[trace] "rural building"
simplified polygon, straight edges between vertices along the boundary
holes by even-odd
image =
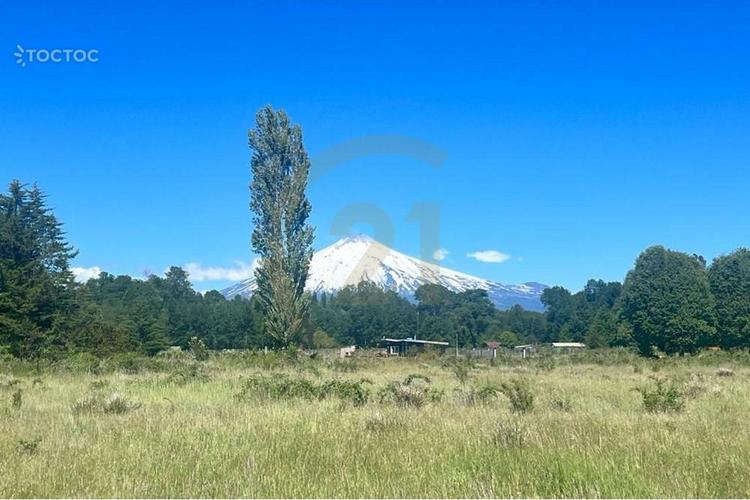
[[[485,343],[490,352],[493,359],[497,357],[497,351],[500,346],[499,342],[495,341],[489,341]]]
[[[586,347],[586,344],[578,342],[553,342],[552,345],[553,349],[558,349],[566,351],[566,352],[579,349],[582,349]]]
[[[381,346],[385,347],[386,354],[390,356],[404,356],[410,354],[415,354],[420,351],[430,347],[443,349],[451,345],[447,342],[441,341],[417,340],[412,338],[400,339],[387,338],[383,337],[380,342]]]
[[[352,357],[356,351],[356,346],[352,345],[353,346],[348,346],[340,348],[340,356],[341,358],[345,358]]]
[[[515,351],[520,352],[522,356],[524,359],[528,357],[531,353],[535,351],[536,349],[535,345],[531,344],[527,344],[525,345],[521,345],[513,347]]]

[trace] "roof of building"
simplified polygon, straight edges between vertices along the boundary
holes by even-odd
[[[578,342],[554,342],[553,341],[552,346],[558,348],[582,348],[586,347],[586,344]]]
[[[388,338],[383,337],[380,342],[393,343],[398,343],[421,344],[449,346],[449,342],[439,341],[419,340],[411,338],[402,339],[398,339]]]

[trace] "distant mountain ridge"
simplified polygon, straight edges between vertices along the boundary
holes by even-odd
[[[518,304],[528,310],[542,311],[541,293],[548,286],[533,282],[516,285],[506,285],[445,268],[398,252],[365,235],[359,235],[344,238],[314,254],[311,263],[305,290],[316,294],[325,293],[334,294],[346,287],[366,281],[376,284],[385,290],[391,290],[412,300],[417,289],[425,283],[439,284],[454,292],[461,292],[472,289],[486,289],[490,299],[499,309],[506,309]],[[257,287],[254,276],[222,290],[227,299],[238,295],[247,297],[253,294]]]

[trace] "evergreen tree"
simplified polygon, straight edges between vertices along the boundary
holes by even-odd
[[[276,112],[268,105],[256,114],[256,128],[249,131],[249,141],[252,152],[251,166],[253,177],[251,185],[251,209],[254,214],[253,220],[252,247],[261,258],[262,265],[255,272],[258,288],[257,294],[263,306],[267,332],[281,344],[285,346],[299,337],[308,308],[308,302],[303,294],[312,252],[313,228],[306,223],[311,207],[305,193],[310,165],[303,143],[301,127],[292,124],[284,111]]]
[[[167,310],[166,335],[172,345],[178,345],[184,348],[188,348],[188,339],[195,336],[202,338],[205,334],[208,327],[205,323],[207,317],[201,303],[202,297],[194,291],[187,272],[176,266],[171,266],[162,278],[150,275],[149,280],[159,292]]]
[[[655,347],[669,354],[691,352],[710,342],[715,332],[715,320],[714,301],[709,286],[705,263],[697,257],[655,246],[647,249],[638,257],[634,269],[629,272],[624,283],[622,298],[622,316],[632,329],[632,334],[641,353],[651,355]]]
[[[67,325],[75,310],[73,276],[69,269],[69,262],[77,254],[66,241],[62,225],[46,205],[44,195],[35,185],[30,189],[16,180],[10,183],[8,194],[0,194],[0,340],[13,354],[24,357],[36,356],[48,350],[64,348],[67,340],[65,336]]]
[[[750,249],[742,248],[728,255],[715,259],[709,270],[709,280],[716,303],[718,334],[720,345],[725,348],[750,347]]]

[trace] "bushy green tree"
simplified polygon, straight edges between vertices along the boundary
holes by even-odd
[[[622,317],[631,326],[634,339],[641,353],[650,356],[655,348],[668,353],[682,353],[694,351],[710,342],[715,334],[715,320],[714,301],[710,289],[704,261],[697,257],[666,249],[660,246],[647,248],[638,258],[634,269],[629,272],[625,280],[622,297]]]
[[[262,265],[255,272],[258,289],[257,294],[265,313],[265,325],[268,333],[284,346],[299,337],[308,308],[308,302],[303,294],[312,252],[313,229],[307,222],[311,206],[305,194],[308,178],[310,163],[302,141],[302,132],[299,125],[292,125],[284,110],[276,112],[268,105],[257,112],[256,119],[256,128],[249,131],[249,141],[252,152],[251,166],[253,177],[251,185],[251,209],[254,213],[253,220],[252,247],[261,258]]]
[[[719,344],[724,348],[750,347],[750,249],[743,248],[735,251],[728,255],[716,258],[709,269],[709,280],[716,304],[718,335]]]

